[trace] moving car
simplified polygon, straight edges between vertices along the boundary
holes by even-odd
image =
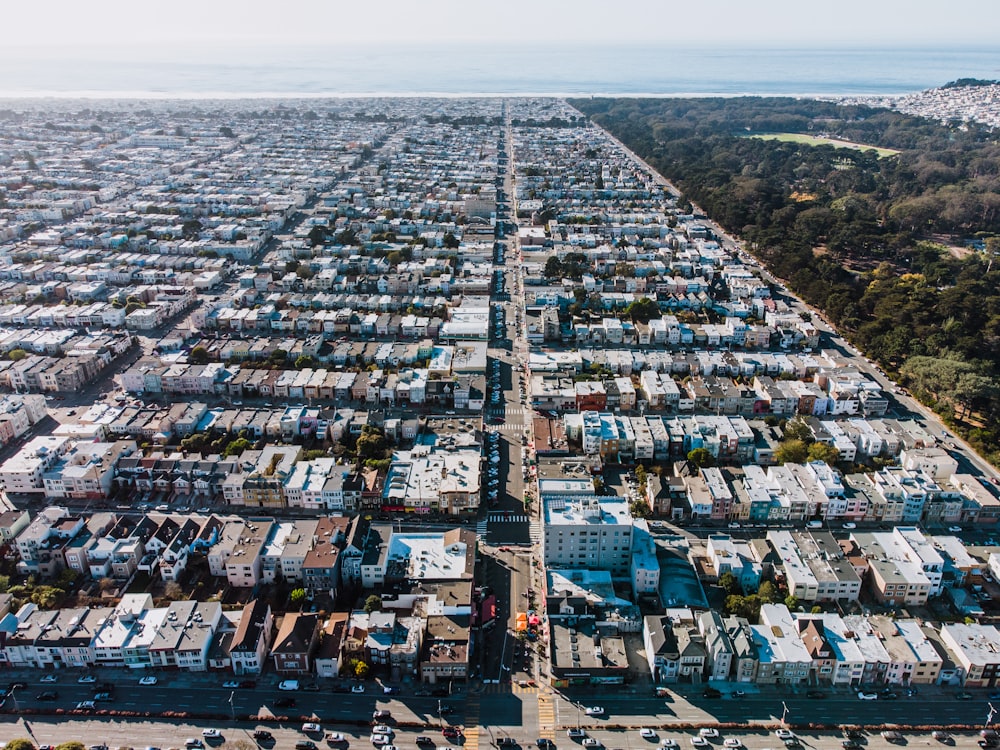
[[[604,708],[600,706],[594,706],[592,707],[587,707],[585,710],[585,714],[589,716],[600,716],[605,713]]]

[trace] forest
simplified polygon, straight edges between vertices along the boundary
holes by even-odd
[[[572,99],[571,104],[614,135],[682,191],[682,203],[692,202],[736,237],[799,296],[825,314],[848,339],[930,405],[992,463],[1000,463],[1000,262],[995,262],[1000,251],[1000,143],[995,133],[975,124],[945,124],[884,109],[800,99],[747,97],[723,99]],[[881,157],[874,150],[753,137],[772,134],[800,134],[898,151]]]

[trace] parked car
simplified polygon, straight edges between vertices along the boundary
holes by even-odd
[[[716,728],[712,727],[704,727],[699,730],[698,736],[707,739],[714,739],[720,736],[719,732]]]
[[[857,695],[859,700],[878,700],[878,693],[869,693],[861,691]]]
[[[139,685],[146,686],[150,686],[158,684],[158,678],[154,676],[151,675],[143,677],[139,680]]]
[[[202,736],[207,739],[222,739],[222,734],[220,730],[215,728],[209,728],[202,731]]]
[[[252,736],[255,740],[262,741],[274,740],[272,733],[269,730],[258,729],[253,732]]]
[[[78,678],[77,682],[80,684],[92,684],[97,681],[96,677],[92,675],[85,675]]]
[[[602,716],[605,712],[603,707],[599,706],[593,706],[585,708],[585,714],[588,716]]]
[[[304,733],[318,733],[322,731],[321,727],[318,723],[309,722],[302,725],[301,730]]]

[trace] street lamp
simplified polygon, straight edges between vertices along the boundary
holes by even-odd
[[[236,690],[232,691],[228,701],[230,706],[231,712],[231,718],[234,723],[235,721],[235,714],[234,701],[235,691]]]
[[[997,709],[991,704],[993,703],[988,703],[989,710],[986,719],[985,727],[988,728],[997,711]]]
[[[781,720],[782,726],[786,726],[786,719],[788,711],[787,704],[782,700],[782,705],[783,709],[782,716]]]
[[[19,715],[19,706],[16,695],[16,691],[21,686],[16,685],[11,688],[9,694],[14,702],[14,707],[15,713]]]

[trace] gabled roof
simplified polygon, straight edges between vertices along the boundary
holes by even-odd
[[[310,649],[319,624],[319,615],[315,613],[288,613],[283,618],[271,652],[272,655],[281,653],[292,654],[307,653]]]

